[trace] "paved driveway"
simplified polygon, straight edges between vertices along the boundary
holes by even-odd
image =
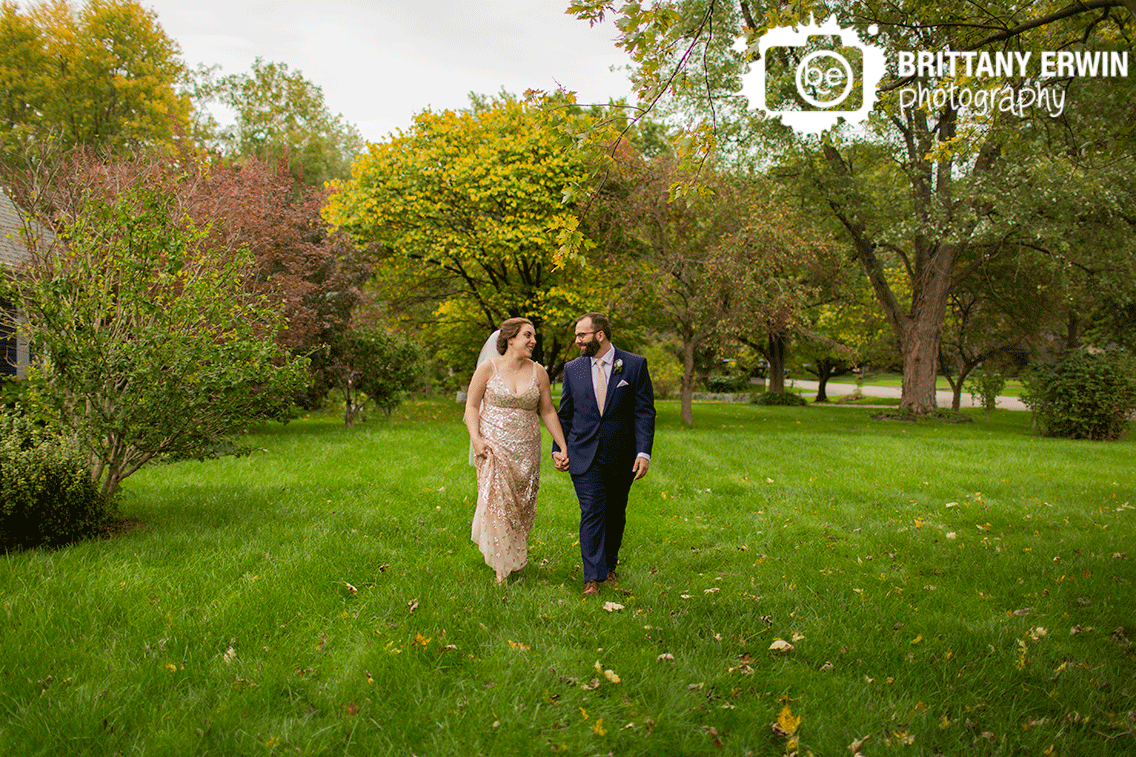
[[[872,386],[861,387],[861,393],[865,396],[890,397],[897,398],[901,396],[900,387]],[[841,396],[854,393],[856,388],[854,384],[846,384],[829,381],[826,386],[826,392],[830,399]],[[1018,399],[1013,397],[998,396],[996,406],[998,408],[1012,410],[1028,410],[1027,406]],[[798,388],[803,389],[815,396],[818,385],[818,381],[792,379],[789,384]],[[952,401],[952,393],[948,391],[938,391],[936,395],[938,407],[943,408],[950,408]],[[981,407],[981,402],[970,393],[963,392],[961,396],[961,407]]]

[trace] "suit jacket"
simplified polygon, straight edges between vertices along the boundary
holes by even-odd
[[[603,417],[599,414],[592,378],[592,359],[582,356],[565,365],[562,395],[558,413],[565,437],[569,459],[569,471],[573,476],[585,473],[592,465],[602,443],[605,458],[630,470],[638,453],[651,454],[656,412],[654,406],[653,389],[645,357],[613,348],[613,370],[609,380]],[[554,442],[553,451],[559,451]]]

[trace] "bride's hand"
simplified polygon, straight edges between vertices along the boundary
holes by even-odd
[[[473,447],[474,455],[478,458],[485,457],[491,449],[489,445],[482,439],[478,438],[471,442]]]

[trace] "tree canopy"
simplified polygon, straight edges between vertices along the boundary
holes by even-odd
[[[1120,209],[1133,203],[1135,170],[1130,105],[1136,91],[1131,78],[1005,76],[994,83],[1011,89],[1032,87],[1036,95],[1078,104],[1059,113],[1039,107],[1019,112],[1000,107],[985,112],[943,98],[905,107],[903,87],[937,88],[982,86],[962,68],[884,80],[878,104],[863,127],[836,126],[819,137],[797,135],[775,120],[744,110],[740,81],[750,62],[733,48],[739,35],[751,41],[770,29],[834,15],[843,26],[882,47],[893,62],[901,51],[973,51],[1009,48],[1037,56],[1047,50],[1081,50],[1092,44],[1132,49],[1133,16],[1117,0],[1038,7],[1031,3],[869,5],[801,1],[778,5],[747,0],[699,0],[625,4],[588,0],[571,5],[577,16],[593,20],[612,13],[621,32],[620,43],[633,58],[641,95],[648,101],[672,93],[695,115],[708,119],[706,132],[728,136],[742,153],[749,147],[775,147],[760,158],[766,169],[780,174],[819,215],[836,221],[900,342],[904,361],[903,403],[917,412],[934,407],[940,345],[950,292],[995,257],[1038,255],[1085,278],[1126,304],[1132,299],[1116,272],[1130,269],[1131,245],[1124,241],[1105,253],[1099,244],[1082,244],[1081,232],[1130,241],[1133,218]],[[909,295],[903,300],[884,272],[897,266],[906,273]]]
[[[340,115],[329,112],[321,88],[283,63],[269,62],[257,57],[249,73],[230,74],[215,81],[210,70],[198,73],[199,137],[204,144],[232,160],[252,158],[274,165],[281,162],[297,177],[312,185],[320,186],[329,180],[347,178],[351,161],[363,150],[364,142],[358,130]],[[215,100],[234,114],[234,123],[221,126],[207,115],[207,106]]]
[[[68,0],[50,0],[22,12],[15,3],[5,2],[0,7],[0,133],[8,140],[21,131],[60,138],[65,146],[84,145],[94,148],[118,150],[172,140],[189,132],[190,99],[176,90],[184,72],[178,45],[160,27],[156,13],[131,0],[90,0],[77,10]]]
[[[532,319],[539,332],[538,358],[553,363],[569,346],[568,332],[560,333],[578,314],[591,309],[589,268],[579,245],[577,203],[594,167],[593,158],[573,137],[593,126],[589,117],[567,99],[539,97],[523,99],[507,96],[491,101],[476,101],[465,111],[422,112],[411,127],[370,148],[353,166],[352,176],[331,198],[324,216],[361,244],[377,244],[377,273],[395,289],[433,301],[431,328],[449,332],[450,341],[464,345],[455,362],[468,365],[485,335],[508,317],[523,316]],[[549,333],[540,331],[544,324],[555,328]]]
[[[45,165],[42,171],[14,177],[17,199],[28,212],[24,237],[30,252],[22,267],[4,270],[3,296],[21,311],[20,329],[37,350],[37,364],[32,370],[32,395],[45,413],[91,455],[94,478],[109,496],[122,481],[154,457],[198,455],[249,422],[283,416],[306,381],[306,359],[291,356],[275,342],[283,315],[251,287],[255,270],[247,247],[218,247],[189,215],[202,184],[191,164],[161,160],[108,161],[77,152],[65,160]]]

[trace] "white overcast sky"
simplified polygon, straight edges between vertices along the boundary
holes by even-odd
[[[625,70],[627,55],[613,45],[616,31],[610,21],[594,27],[565,13],[568,0],[217,0],[141,0],[156,12],[161,26],[180,45],[185,62],[193,68],[199,63],[220,65],[222,74],[247,73],[256,57],[282,63],[322,88],[328,108],[356,126],[367,140],[380,141],[399,128],[408,128],[414,115],[424,110],[460,109],[468,105],[468,93],[495,95],[503,89],[518,96],[528,89],[552,90],[560,86],[576,92],[581,103],[603,102],[631,94]]]

